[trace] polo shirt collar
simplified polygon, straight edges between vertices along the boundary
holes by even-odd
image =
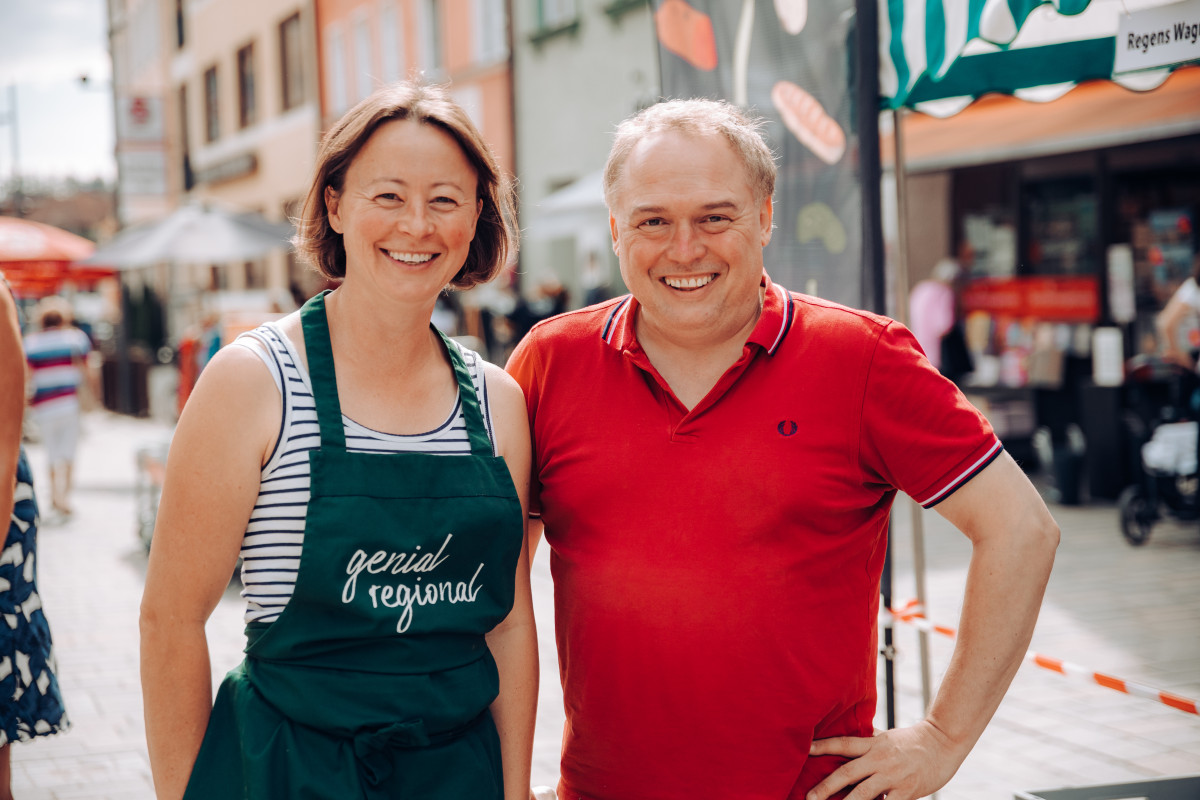
[[[760,285],[765,289],[762,312],[748,339],[748,343],[757,344],[772,356],[778,349],[792,326],[795,316],[794,300],[789,292],[781,286],[773,283],[764,269]],[[631,293],[614,305],[604,320],[600,335],[608,345],[619,351],[641,349],[636,340],[635,325],[636,316],[639,305]]]

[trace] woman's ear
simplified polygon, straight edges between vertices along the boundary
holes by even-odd
[[[340,201],[340,195],[330,187],[326,187],[324,193],[324,198],[327,210],[327,217],[331,228],[339,234],[343,233],[340,217],[338,212]]]

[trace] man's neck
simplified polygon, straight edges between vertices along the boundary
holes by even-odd
[[[666,331],[645,320],[640,308],[634,323],[638,341],[650,362],[660,374],[683,405],[690,411],[708,394],[728,369],[737,362],[749,337],[762,314],[763,293],[760,289],[756,308],[738,328],[728,331],[701,331],[690,337],[689,332]]]

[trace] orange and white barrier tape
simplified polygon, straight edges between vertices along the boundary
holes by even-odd
[[[1125,680],[1028,650],[1024,659],[1039,667],[1070,677],[1081,678],[1110,689],[1130,695],[1152,700],[1194,715],[1200,715],[1197,701],[1130,681]],[[890,625],[892,620],[904,622],[927,632],[937,633],[952,638],[957,636],[955,629],[934,624],[927,620],[919,603],[911,599],[903,608],[881,610],[885,624]]]

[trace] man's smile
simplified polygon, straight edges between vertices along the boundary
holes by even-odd
[[[665,284],[674,289],[688,291],[701,288],[712,282],[716,277],[716,273],[708,273],[708,274],[686,277],[680,277],[670,276],[662,279]]]

